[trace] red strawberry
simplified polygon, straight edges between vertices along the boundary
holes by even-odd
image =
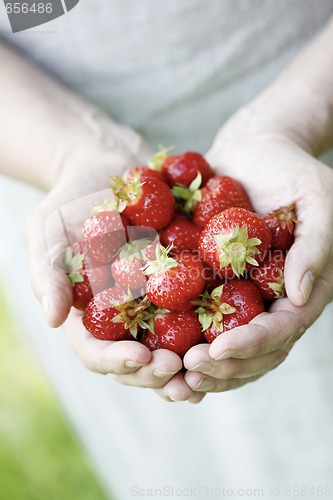
[[[153,169],[147,166],[138,166],[133,168],[132,168],[125,173],[122,177],[126,182],[138,179],[141,182],[151,179],[156,179],[162,182],[166,183],[167,181],[164,172]]]
[[[287,251],[292,245],[294,241],[294,230],[295,224],[299,222],[296,217],[294,204],[289,206],[281,207],[267,214],[264,218],[267,224],[271,231],[272,235],[272,241],[271,243],[272,249],[277,250]]]
[[[188,251],[192,252],[197,251],[199,238],[201,233],[201,229],[193,224],[190,220],[177,217],[171,222],[169,226],[160,233],[160,238],[161,244],[165,247],[172,245],[170,252],[170,254],[176,254],[184,251]]]
[[[257,287],[261,293],[262,297],[266,300],[271,300],[283,297],[286,295],[285,290],[284,274],[285,256],[282,251],[276,250],[277,251],[270,252],[264,261],[258,267],[251,270],[249,274],[249,278]]]
[[[258,264],[254,257],[263,258],[269,249],[271,236],[270,231],[262,217],[257,214],[248,211],[242,208],[230,208],[215,216],[211,219],[203,231],[199,241],[199,253],[202,259],[212,268],[215,273],[219,273],[221,277],[231,278],[235,275],[238,276],[243,275],[245,271],[250,269]]]
[[[192,306],[189,302],[202,292],[205,284],[203,264],[198,256],[188,252],[184,252],[172,258],[168,257],[168,250],[161,246],[157,246],[157,259],[154,261],[148,261],[144,273],[150,276],[147,283],[147,295],[152,302],[156,306],[170,310],[183,311],[187,310]]]
[[[76,242],[65,251],[64,261],[65,269],[71,282],[73,289],[73,306],[78,309],[83,310],[86,306],[92,297],[101,291],[111,286],[112,280],[110,273],[109,266],[105,266],[90,268],[86,268],[86,255],[83,250],[85,247],[84,242]]]
[[[141,329],[149,327],[145,321],[151,317],[147,310],[150,304],[149,300],[146,298],[141,301],[132,299],[131,295],[127,294],[119,287],[114,287],[105,290],[96,295],[88,304],[84,311],[83,324],[88,331],[97,338],[101,340],[131,340],[137,336]]]
[[[161,230],[169,224],[173,218],[175,203],[174,197],[169,187],[163,182],[153,179],[149,179],[143,182],[136,180],[126,182],[118,177],[113,177],[113,184],[112,188],[118,203],[119,209],[132,224],[139,226],[147,226],[157,230]]]
[[[161,348],[167,349],[174,352],[182,358],[191,347],[205,341],[197,313],[193,311],[185,312],[168,312],[157,309],[153,319],[150,323],[152,326],[152,331],[145,331],[141,342],[152,351]]]
[[[163,163],[162,168],[166,175],[167,180],[170,186],[181,185],[188,187],[196,177],[199,171],[202,177],[202,186],[204,186],[210,178],[214,176],[214,172],[203,156],[196,152],[185,152],[181,154],[170,158],[165,162]]]
[[[118,256],[111,265],[111,273],[118,285],[124,289],[139,290],[146,287],[147,278],[142,269],[146,262],[146,260],[154,258],[157,245],[151,244],[150,239],[144,238],[143,239],[132,241],[126,244],[121,250]]]
[[[200,227],[205,227],[209,220],[215,215],[228,208],[236,207],[240,207],[253,212],[253,208],[245,191],[241,184],[235,179],[225,176],[216,176],[209,179],[205,187],[199,189],[201,184],[199,175],[188,188],[181,186],[176,186],[173,190],[176,197],[185,200],[184,209],[186,213],[193,212],[193,222]]]
[[[202,185],[205,185],[209,178],[214,177],[214,172],[203,156],[197,152],[185,152],[181,154],[172,156],[168,156],[168,152],[174,148],[166,148],[160,146],[159,150],[151,159],[148,163],[151,168],[164,172],[167,180],[170,186],[174,186],[178,184],[188,187],[200,172],[202,179]]]
[[[90,254],[99,265],[111,263],[112,260],[116,255],[120,247],[126,243],[127,239],[126,229],[128,225],[126,217],[113,208],[115,206],[112,203],[106,204],[93,208],[93,215],[84,222],[83,229],[83,235],[87,245]]]
[[[262,298],[258,289],[249,281],[242,279],[235,279],[214,289],[211,293],[205,292],[202,297],[201,301],[198,301],[199,308],[196,310],[199,315],[199,320],[202,326],[204,335],[207,341],[211,342],[219,335],[223,332],[248,323],[256,316],[265,310]]]
[[[145,287],[147,278],[143,273],[142,268],[144,264],[139,254],[132,254],[124,258],[117,257],[111,266],[111,272],[113,277],[118,285],[124,289],[130,288],[132,290],[139,290]]]

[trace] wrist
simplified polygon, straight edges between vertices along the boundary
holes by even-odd
[[[297,82],[282,83],[278,81],[267,89],[248,105],[248,110],[253,119],[258,133],[269,133],[282,136],[299,146],[313,156],[318,156],[333,146],[333,114],[329,99],[309,86],[301,85]]]
[[[87,175],[91,181],[94,174],[99,177],[103,176],[120,175],[127,169],[134,166],[145,164],[152,153],[148,145],[138,133],[128,127],[119,125],[108,119],[104,124],[95,128],[94,133],[89,136],[86,141],[82,140],[73,141],[73,145],[62,148],[60,147],[52,159],[49,178],[46,179],[47,189],[50,189],[63,180],[80,175]]]

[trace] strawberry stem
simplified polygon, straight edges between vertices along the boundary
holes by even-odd
[[[171,244],[166,248],[161,245],[156,245],[156,260],[147,260],[146,265],[142,268],[144,275],[157,274],[167,271],[168,269],[179,266],[176,260],[170,257],[169,258],[169,253],[173,245]]]
[[[168,153],[174,149],[174,146],[166,147],[162,146],[164,145],[159,145],[159,151],[154,154],[148,161],[148,166],[153,170],[160,172],[162,171],[162,166],[168,155]]]
[[[223,332],[223,315],[228,314],[232,314],[236,312],[236,308],[231,306],[227,302],[222,302],[223,294],[223,284],[213,290],[210,295],[206,290],[201,296],[202,300],[191,302],[195,305],[200,305],[196,310],[199,316],[199,321],[202,326],[202,331],[207,330],[212,324],[221,332]]]
[[[64,258],[64,263],[65,269],[68,274],[68,276],[73,288],[75,285],[75,283],[83,282],[84,279],[80,271],[82,271],[83,267],[84,254],[80,254],[73,256],[73,251],[71,247],[67,247]]]
[[[138,333],[140,328],[144,329],[148,329],[149,325],[148,323],[152,315],[151,311],[149,309],[151,305],[150,299],[146,296],[140,301],[135,299],[124,303],[120,305],[115,306],[115,309],[119,311],[119,314],[112,319],[112,323],[124,323],[125,328],[128,329],[134,338],[137,338]],[[130,290],[128,295],[131,296]]]
[[[189,187],[181,185],[176,185],[172,190],[175,197],[185,201],[184,205],[182,208],[185,213],[191,213],[198,202],[202,201],[202,196],[200,188],[202,181],[202,174],[198,171],[196,178],[192,181]]]
[[[234,229],[231,235],[220,234],[214,235],[214,238],[221,251],[219,258],[221,268],[224,268],[230,264],[234,273],[238,277],[244,274],[246,265],[246,263],[256,266],[258,266],[258,262],[252,257],[260,252],[257,247],[262,241],[258,238],[248,238],[248,230],[246,225],[241,228],[237,225]]]

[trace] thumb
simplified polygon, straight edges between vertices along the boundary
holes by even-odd
[[[297,215],[300,221],[296,226],[295,231],[295,241],[287,255],[285,267],[285,279],[286,289],[288,297],[293,304],[297,306],[302,306],[308,301],[315,281],[321,274],[327,263],[332,251],[332,235],[330,229],[332,227],[333,219],[329,212],[318,202],[317,206],[313,204],[300,211]]]
[[[73,302],[73,295],[71,283],[65,273],[53,265],[52,255],[55,255],[55,248],[52,249],[52,254],[47,241],[45,229],[45,219],[42,214],[37,208],[37,212],[30,216],[26,223],[26,238],[28,249],[30,278],[32,287],[37,298],[41,301],[46,319],[49,325],[54,328],[58,327],[66,320]],[[58,241],[57,255],[61,255],[66,248],[67,244],[54,236],[54,241]]]

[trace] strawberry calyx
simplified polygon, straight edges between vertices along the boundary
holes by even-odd
[[[141,193],[141,189],[145,182],[140,182],[140,178],[138,174],[131,181],[127,181],[120,177],[116,176],[111,177],[111,188],[113,192],[115,199],[118,212],[123,212],[128,205],[133,204],[140,198]]]
[[[163,308],[161,308],[151,303],[150,307],[149,305],[148,311],[150,315],[150,317],[147,322],[148,328],[148,329],[151,333],[155,335],[154,322],[155,319],[171,312],[170,310]]]
[[[268,285],[274,292],[276,299],[284,297],[286,293],[284,276],[283,272],[280,268],[279,270],[280,272],[280,276],[276,278],[275,282],[269,282]]]
[[[127,295],[128,300],[121,304],[114,305],[114,308],[120,313],[111,319],[112,323],[124,323],[125,328],[128,329],[134,338],[137,338],[138,333],[140,328],[145,329],[149,328],[148,322],[152,314],[149,310],[151,303],[148,297],[146,295],[142,300],[138,299],[133,299],[129,289]]]
[[[296,216],[295,209],[295,204],[292,204],[287,206],[281,207],[273,211],[268,213],[268,216],[273,217],[281,221],[281,226],[284,230],[286,227],[291,235],[293,233],[294,225],[300,222],[297,218]]]
[[[224,285],[221,285],[216,288],[210,293],[206,290],[201,296],[201,300],[192,301],[193,304],[199,306],[196,310],[198,314],[199,321],[202,327],[202,331],[206,330],[213,324],[218,331],[223,332],[223,316],[226,314],[233,314],[238,310],[225,302],[222,302],[223,290]]]
[[[156,259],[154,260],[147,260],[146,265],[142,268],[144,275],[158,274],[166,271],[171,268],[179,266],[176,260],[170,257],[169,258],[169,253],[174,245],[171,244],[166,248],[159,244],[160,245],[156,245],[156,253],[155,251]]]
[[[237,277],[244,274],[245,271],[246,263],[256,266],[258,266],[258,262],[252,257],[260,252],[256,245],[261,245],[261,240],[258,238],[248,238],[248,231],[247,226],[240,227],[236,225],[231,235],[229,234],[218,234],[213,236],[218,246],[222,252],[219,256],[219,260],[221,268],[231,265],[233,271]]]
[[[174,146],[164,147],[163,145],[159,145],[159,149],[148,161],[148,167],[152,169],[153,170],[160,172],[162,171],[162,167],[164,162],[168,156],[168,153],[174,149]]]
[[[85,255],[84,254],[80,254],[73,256],[73,251],[71,247],[67,247],[64,257],[64,261],[65,270],[72,285],[73,288],[76,283],[83,282],[84,278],[81,273],[83,269],[83,263]]]
[[[99,213],[109,211],[113,211],[118,210],[118,203],[116,198],[115,197],[112,199],[105,199],[103,203],[92,208],[90,212],[90,216],[93,216]]]
[[[200,189],[202,182],[202,176],[199,170],[196,177],[188,187],[181,185],[177,185],[173,187],[172,191],[175,197],[185,201],[184,205],[182,206],[182,210],[186,213],[191,213],[198,202],[202,201],[202,195]]]
[[[143,250],[147,248],[151,244],[151,240],[147,238],[142,238],[142,239],[131,241],[125,244],[120,250],[118,255],[121,260],[126,259],[132,261],[136,258],[138,258],[142,260],[146,260]]]

